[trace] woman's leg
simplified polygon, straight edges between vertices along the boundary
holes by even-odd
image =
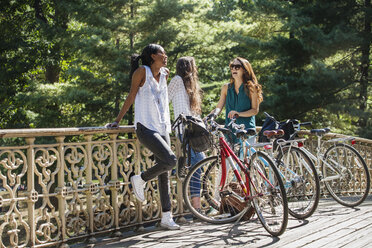
[[[156,158],[156,162],[155,165],[142,173],[141,176],[144,181],[148,181],[172,169],[177,163],[177,159],[175,155],[172,151],[170,147],[169,138],[169,134],[167,139],[165,139],[157,132],[148,129],[140,123],[137,123],[137,131],[136,129],[137,136],[140,142],[153,153]]]
[[[169,172],[164,172],[158,176],[158,182],[160,197],[162,208],[162,212],[166,212],[171,211],[170,191],[169,180]]]
[[[195,177],[192,177],[190,181],[190,191],[192,203],[192,205],[195,209],[199,209],[201,208],[200,195],[200,191],[201,187],[200,176],[199,178]],[[200,152],[195,152],[192,148],[191,150],[191,162],[192,166],[193,166],[205,158],[205,157],[204,153]],[[196,173],[195,175],[201,175],[201,169],[199,168]]]
[[[169,178],[169,170],[158,175],[158,182],[160,197],[162,208],[162,218],[160,224],[163,227],[172,230],[176,230],[181,229],[179,225],[175,223],[172,217],[171,206]],[[165,135],[167,136],[162,136],[162,137],[166,143],[170,146],[170,139],[169,135]],[[164,160],[156,156],[155,157],[156,164],[160,163]]]
[[[161,202],[162,206],[162,212],[167,212],[171,211],[170,191],[169,180],[169,171],[167,171],[159,175],[158,176],[158,181],[160,197]],[[168,134],[166,137],[162,136],[162,137],[170,147],[170,138]],[[159,159],[156,155],[155,158],[156,163],[160,163]]]

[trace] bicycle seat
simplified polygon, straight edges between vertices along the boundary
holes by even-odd
[[[263,135],[270,139],[273,138],[278,138],[283,136],[284,135],[284,131],[281,129],[277,129],[275,130],[267,130],[263,132]]]
[[[249,136],[253,136],[256,135],[256,129],[254,128],[250,128],[245,131],[247,131],[247,135]]]
[[[247,131],[245,130],[238,130],[236,133],[236,137],[239,139],[243,137],[246,138],[247,134]]]
[[[313,134],[319,135],[323,135],[331,131],[330,130],[329,128],[324,128],[322,129],[313,129],[309,131]]]

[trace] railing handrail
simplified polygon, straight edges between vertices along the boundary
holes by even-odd
[[[355,140],[356,141],[363,143],[371,144],[372,146],[372,140],[364,138],[361,138],[356,136],[346,135],[335,133],[328,133],[324,135],[324,137],[329,138],[340,138],[353,137]],[[298,133],[301,135],[309,135],[313,136],[315,135],[311,134],[309,130],[302,130]]]
[[[135,128],[134,125],[127,125],[123,126],[120,126],[116,128],[107,128],[103,126],[91,127],[84,127],[62,128],[35,128],[13,129],[0,129],[0,138],[25,137],[32,137],[55,136],[78,135],[82,134],[107,133],[129,133],[134,132]],[[352,136],[356,141],[372,145],[372,140],[358,137]],[[333,133],[328,133],[324,135],[329,138],[336,137],[349,137],[351,136],[341,134]],[[312,135],[309,130],[302,130],[298,133],[301,135]],[[258,132],[261,128],[261,126],[256,126]]]
[[[54,136],[61,136],[86,134],[103,133],[129,133],[134,132],[134,125],[129,125],[127,126],[120,126],[117,128],[107,128],[102,126],[96,127],[86,127],[64,128],[36,128],[14,129],[0,129],[0,138],[24,137],[31,137]]]
[[[326,133],[324,136],[324,137],[329,138],[340,138],[351,137],[355,138],[355,140],[361,143],[365,143],[370,144],[372,145],[372,140],[370,139],[362,138],[355,136],[341,134],[335,133]],[[311,134],[310,130],[302,130],[298,132],[298,134],[303,135],[316,136],[313,134]],[[260,126],[256,126],[257,132],[259,132],[260,131],[262,127]]]

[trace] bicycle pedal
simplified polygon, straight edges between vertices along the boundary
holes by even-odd
[[[184,166],[185,162],[185,157],[181,156],[178,158],[177,164],[178,168],[181,164],[181,166]]]
[[[181,158],[180,156],[177,162],[176,171],[176,173],[177,179],[183,182],[186,177],[187,171],[186,165],[186,161],[185,157],[181,156]]]

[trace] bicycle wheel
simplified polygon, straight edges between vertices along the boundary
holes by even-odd
[[[222,183],[222,166],[218,156],[213,156],[204,159],[192,167],[185,179],[183,186],[183,194],[185,203],[187,207],[192,213],[196,217],[204,221],[215,224],[222,224],[232,222],[238,219],[243,214],[242,209],[237,209],[236,206],[249,206],[250,202],[236,196],[236,188],[239,187],[239,183],[236,178],[231,169],[227,169],[226,180]]]
[[[367,196],[370,189],[370,177],[367,165],[362,157],[356,149],[346,144],[335,144],[328,148],[324,156],[321,166],[323,174],[323,179],[326,187],[331,196],[339,203],[345,206],[354,207],[362,203]]]
[[[307,154],[297,147],[288,147],[283,147],[277,158],[277,165],[283,181],[286,192],[288,203],[289,214],[298,219],[304,219],[310,217],[314,212],[318,206],[320,194],[320,181],[314,164]]]
[[[250,171],[251,187],[250,187],[252,198],[252,203],[255,208],[258,218],[266,230],[273,236],[279,236],[285,231],[288,221],[288,205],[284,186],[279,173],[272,160],[269,156],[262,152],[258,151],[252,155],[250,162]]]

